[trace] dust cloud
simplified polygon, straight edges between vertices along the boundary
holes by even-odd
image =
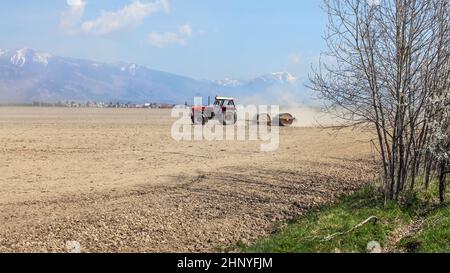
[[[295,127],[325,127],[338,126],[340,123],[339,118],[332,114],[324,112],[320,108],[311,106],[302,106],[298,105],[296,106],[281,107],[280,110],[283,113],[290,113],[296,118],[292,126]]]

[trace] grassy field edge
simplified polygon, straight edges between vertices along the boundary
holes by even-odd
[[[342,197],[335,203],[323,206],[307,213],[287,223],[281,223],[274,233],[270,236],[259,240],[249,245],[240,244],[239,248],[241,252],[258,253],[344,253],[355,252],[359,253],[370,252],[439,252],[450,253],[450,208],[448,202],[444,204],[437,203],[434,189],[406,194],[400,202],[384,204],[383,193],[374,186],[365,186],[364,188],[349,196]]]

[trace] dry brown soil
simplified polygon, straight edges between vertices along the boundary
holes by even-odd
[[[352,192],[365,182],[373,179],[369,133],[358,130],[335,131],[316,128],[280,128],[280,149],[269,153],[260,152],[260,142],[256,141],[176,141],[171,138],[172,119],[169,110],[127,109],[89,109],[0,107],[0,252],[66,252],[66,241],[79,241],[84,252],[198,252],[231,250],[238,242],[248,243],[273,231],[277,222],[294,217],[322,203],[331,201],[339,195]]]

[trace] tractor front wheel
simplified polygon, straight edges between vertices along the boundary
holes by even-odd
[[[199,112],[195,112],[191,117],[192,123],[195,125],[205,125],[208,121],[209,120],[205,117],[204,116],[202,112],[198,111]]]

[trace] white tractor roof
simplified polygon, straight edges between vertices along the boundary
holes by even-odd
[[[216,100],[234,100],[234,98],[230,97],[222,97],[218,96],[217,95]]]

